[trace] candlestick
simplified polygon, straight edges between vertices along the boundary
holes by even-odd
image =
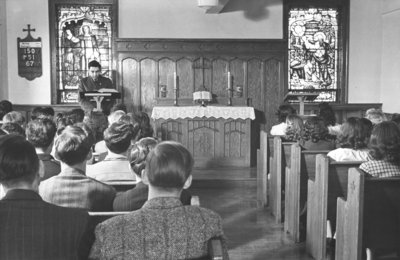
[[[232,99],[231,101],[232,96],[232,92],[233,92],[232,88],[231,79],[231,74],[229,70],[228,72],[228,104],[226,105],[231,106],[232,104]]]
[[[177,88],[177,75],[175,71],[173,74],[174,88],[175,91]]]

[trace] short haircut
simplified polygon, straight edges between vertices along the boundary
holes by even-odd
[[[64,116],[68,118],[73,124],[83,122],[85,114],[84,110],[83,110],[79,108],[78,109],[74,109],[69,112],[67,112]]]
[[[146,112],[141,111],[133,114],[132,116],[135,122],[137,122],[139,126],[139,131],[137,139],[141,140],[139,139],[146,137],[152,137],[153,135],[153,128],[151,124],[150,123],[150,118]]]
[[[379,109],[371,108],[366,111],[365,118],[369,119],[374,125],[378,124],[384,121],[387,121],[386,115],[383,113],[381,109]]]
[[[49,147],[53,141],[55,135],[57,130],[55,124],[52,120],[45,118],[42,119],[39,119],[33,120],[29,122],[26,128],[26,135],[27,139],[34,147],[39,148],[43,148],[45,149]]]
[[[19,112],[15,111],[12,111],[3,116],[3,123],[16,123],[22,126],[25,124],[25,119],[23,115]]]
[[[67,126],[62,132],[55,140],[55,155],[57,159],[70,166],[83,162],[87,157],[93,145],[91,138],[87,135],[83,129],[77,126]]]
[[[10,101],[6,100],[2,100],[1,102],[0,100],[0,120],[2,120],[4,115],[12,111],[13,109],[12,103]]]
[[[95,142],[97,142],[103,140],[103,135],[104,131],[107,127],[107,117],[101,112],[93,112],[85,116],[83,123],[84,123],[92,129],[94,137],[95,137]]]
[[[99,62],[95,60],[93,60],[88,63],[88,68],[92,67],[96,67],[100,69],[101,71],[101,66]]]
[[[399,165],[400,163],[400,130],[396,123],[389,121],[385,121],[376,125],[375,125],[372,131],[369,146],[371,150],[371,154],[375,160],[383,160]]]
[[[32,110],[31,115],[31,119],[34,120],[40,118],[44,118],[53,119],[55,113],[53,108],[51,107],[36,107]]]
[[[322,118],[320,117],[314,116],[309,118],[305,121],[301,134],[301,139],[305,141],[311,141],[315,143],[319,142],[320,140],[323,141],[330,141],[335,139],[335,137],[329,134],[329,131]]]
[[[27,181],[31,183],[34,179],[39,170],[39,160],[34,148],[27,140],[21,136],[12,134],[10,135],[5,135],[0,137],[0,182],[10,182],[14,181],[23,180]]]
[[[330,103],[323,102],[319,104],[319,116],[323,119],[326,126],[334,126],[336,123],[336,119],[335,114],[332,108],[329,104]]]
[[[146,160],[146,172],[149,182],[152,186],[169,189],[169,188],[178,189],[182,189],[192,170],[194,162],[193,158],[189,151],[181,144],[173,141],[166,141],[157,145],[149,154]]]
[[[121,117],[127,114],[123,111],[121,110],[117,110],[113,112],[107,117],[109,125],[114,124],[112,123],[118,122]]]
[[[0,128],[8,134],[16,134],[25,137],[25,131],[23,127],[17,123],[11,122],[6,123],[2,123],[4,124]]]
[[[132,125],[118,122],[116,122],[109,126],[104,132],[104,140],[107,147],[111,152],[119,154],[127,151],[130,146],[131,142],[134,137],[134,130]]]
[[[158,142],[155,138],[149,137],[145,137],[147,138],[142,138],[142,139],[135,143],[130,152],[128,155],[128,159],[132,170],[137,176],[141,177],[141,173],[144,168],[145,170],[146,159],[148,155],[154,148],[158,143]]]
[[[357,150],[367,148],[369,140],[371,135],[372,127],[373,127],[372,122],[365,118],[350,117],[346,121],[341,127],[341,130],[337,140],[339,145],[343,148],[349,148]]]
[[[284,122],[286,121],[286,117],[291,114],[296,114],[296,111],[291,105],[287,104],[282,104],[284,105],[280,105],[276,114],[278,118],[279,122]]]

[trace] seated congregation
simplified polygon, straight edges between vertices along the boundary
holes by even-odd
[[[78,108],[55,116],[51,107],[36,108],[27,124],[21,113],[12,111],[4,112],[0,135],[0,182],[1,186],[0,215],[0,259],[208,259],[210,243],[214,238],[220,240],[223,259],[229,259],[220,216],[211,210],[191,205],[191,195],[188,191],[192,181],[193,157],[183,145],[170,141],[159,142],[153,135],[148,115],[142,112],[133,114],[120,105],[115,106],[107,118],[101,114],[86,114]],[[112,211],[125,213],[97,224],[90,215]],[[134,187],[124,191],[118,191],[109,183],[123,181],[135,183]],[[3,106],[3,100],[0,104],[0,114]],[[4,127],[8,124],[16,124],[11,127]]]
[[[317,115],[298,115],[289,103],[281,105],[277,113],[279,124],[272,127],[268,138],[266,131],[261,131],[259,158],[267,162],[258,164],[260,180],[268,183],[263,190],[267,192],[261,195],[271,208],[272,213],[278,223],[284,223],[284,229],[295,242],[306,241],[306,251],[315,259],[323,259],[327,257],[333,259],[380,259],[380,257],[393,257],[381,259],[399,259],[398,243],[400,239],[400,209],[397,205],[400,198],[400,130],[398,114],[388,115],[376,108],[366,110],[364,117],[350,117],[340,124],[336,122],[334,110],[326,103],[321,103]],[[269,177],[263,177],[263,171],[268,173]]]

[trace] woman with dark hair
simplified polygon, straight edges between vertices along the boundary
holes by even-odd
[[[371,149],[371,153],[373,160],[365,162],[360,165],[360,169],[364,171],[374,177],[391,177],[400,176],[400,130],[396,123],[389,121],[385,121],[378,124],[373,128],[369,143],[369,148]]]
[[[137,140],[139,140],[142,138],[148,137],[152,137],[153,135],[153,128],[150,122],[150,119],[147,113],[140,111],[142,112],[137,112],[132,115],[133,120],[139,124],[139,132],[137,136]]]
[[[301,133],[300,144],[304,149],[309,150],[331,150],[335,148],[335,136],[330,135],[327,127],[326,127],[322,118],[315,116],[309,118],[305,121],[303,129]]]
[[[296,114],[296,110],[290,105],[289,104],[285,104],[280,106],[279,106],[278,110],[276,114],[278,118],[279,122],[279,124],[272,126],[270,133],[272,135],[281,135],[281,136],[285,135],[287,127],[286,120],[287,116],[292,114]]]
[[[351,117],[341,126],[341,132],[337,138],[337,142],[340,148],[334,150],[328,153],[329,157],[337,161],[367,161],[371,160],[370,152],[368,148],[368,142],[371,135],[372,126],[372,122],[367,119],[363,118],[359,118]]]
[[[325,125],[328,129],[330,134],[334,135],[338,135],[340,132],[340,125],[337,124],[335,114],[332,108],[329,104],[330,103],[323,102],[319,104],[319,111],[318,115],[323,119]]]

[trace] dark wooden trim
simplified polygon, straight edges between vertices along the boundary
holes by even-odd
[[[222,55],[228,53],[248,53],[252,55],[259,53],[284,52],[287,48],[286,40],[278,40],[274,39],[270,40],[260,40],[256,39],[252,40],[230,39],[150,39],[120,38],[116,40],[116,50],[118,53],[125,52],[160,52],[164,54],[169,52],[178,53],[199,53],[197,54],[211,53]]]
[[[70,5],[112,5],[112,14],[113,18],[112,27],[112,61],[112,71],[113,79],[117,79],[116,70],[116,50],[115,39],[118,38],[118,0],[87,0],[83,1],[77,0],[49,0],[49,24],[50,46],[50,61],[51,73],[50,77],[51,83],[51,104],[59,104],[59,99],[57,91],[58,87],[56,83],[56,66],[57,62],[56,41],[57,41],[56,34],[57,27],[56,20],[57,16],[55,10],[56,5],[63,4]],[[112,85],[116,86],[116,80],[114,80]]]

